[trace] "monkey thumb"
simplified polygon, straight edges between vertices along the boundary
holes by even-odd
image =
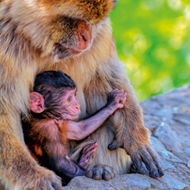
[[[115,150],[120,147],[119,143],[118,143],[117,139],[115,140],[111,143],[108,145],[108,149],[111,150]]]
[[[115,110],[114,111],[116,111],[118,109],[120,109],[124,107],[124,105],[120,103],[116,103],[118,104],[115,104]]]
[[[123,108],[125,106],[121,103],[119,103],[118,107],[121,108]]]

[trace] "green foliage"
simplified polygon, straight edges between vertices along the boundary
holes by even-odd
[[[154,95],[166,92],[174,87],[178,87],[190,82],[190,0],[118,0],[115,10],[111,14],[111,19],[113,30],[113,32],[117,47],[119,56],[122,61],[127,67],[127,73],[136,92],[137,96],[140,100],[144,100]]]

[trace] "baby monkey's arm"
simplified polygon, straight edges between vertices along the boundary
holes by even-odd
[[[71,140],[80,140],[88,136],[102,125],[104,121],[118,109],[121,108],[123,108],[123,104],[125,103],[126,99],[126,92],[125,92],[121,89],[122,90],[114,89],[108,96],[108,101],[106,106],[101,110],[93,116],[89,118],[78,122],[72,121],[63,121],[64,125],[65,128],[66,126],[66,137]]]

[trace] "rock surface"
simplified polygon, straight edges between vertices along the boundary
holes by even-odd
[[[190,85],[185,85],[184,87],[176,89],[168,93],[150,98],[149,100],[143,102],[142,105],[144,112],[144,116],[145,126],[150,130],[151,136],[150,137],[152,145],[157,151],[163,166],[164,171],[165,175],[160,180],[153,179],[146,175],[135,174],[131,174],[119,175],[110,181],[106,181],[102,180],[98,181],[84,177],[77,177],[72,180],[66,187],[63,187],[63,190],[80,190],[84,189],[89,190],[183,190],[190,189]]]

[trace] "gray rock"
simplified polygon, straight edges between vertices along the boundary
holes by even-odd
[[[185,163],[183,161],[171,153],[167,151],[165,152],[164,152],[163,156],[168,160],[172,162],[183,163]]]
[[[172,110],[168,108],[167,109],[165,108],[166,109],[161,109],[156,111],[155,114],[155,116],[158,116],[165,120],[166,119],[171,119],[173,116]]]
[[[190,119],[189,114],[185,114],[177,113],[179,114],[174,114],[173,117],[174,120],[183,123],[181,124],[190,125]]]
[[[132,178],[127,178],[125,181],[125,183],[130,184],[136,186],[138,186],[142,188],[147,188],[151,186],[150,182],[149,181],[140,179],[136,176]]]
[[[115,188],[113,187],[107,182],[103,180],[99,180],[95,181],[95,180],[82,176],[84,177],[77,177],[72,180],[66,187],[63,187],[63,190],[79,190],[83,189],[90,190],[115,190]]]
[[[169,162],[162,158],[160,158],[160,159],[163,169],[169,169],[174,168],[176,167]]]
[[[156,150],[161,157],[162,158],[164,159],[161,159],[165,161],[164,162],[163,164],[166,164],[167,160],[171,161],[176,162],[182,163],[183,161],[178,158],[170,152],[166,150],[165,146],[156,138],[152,136],[150,138],[152,147]],[[173,167],[168,165],[169,168],[173,168]],[[168,167],[166,165],[164,166]]]
[[[184,150],[183,150],[186,154],[190,155],[190,148],[184,148]]]
[[[187,164],[187,167],[190,168],[190,159]]]
[[[178,137],[176,133],[169,127],[170,126],[163,122],[162,121],[156,130],[155,129],[154,136],[156,137],[164,144],[167,150],[172,151],[176,151],[176,152],[180,151],[181,145],[179,141],[178,142]]]
[[[161,153],[167,151],[164,145],[155,137],[151,136],[150,139],[152,147],[158,152]]]
[[[187,187],[189,186],[176,179],[171,176],[170,176],[166,174],[166,175],[163,176],[162,179],[165,183],[166,182],[169,187],[173,190],[181,190],[185,188],[186,187]]]

